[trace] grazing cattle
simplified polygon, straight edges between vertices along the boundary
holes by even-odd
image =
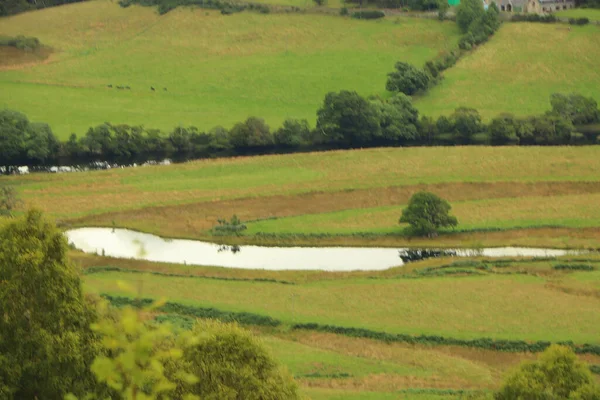
[[[112,84],[107,85],[108,88],[112,88],[113,87]]]
[[[122,86],[118,86],[115,88],[120,89],[124,89],[124,87]]]
[[[150,90],[155,91],[155,88],[153,87],[150,88],[152,89]]]

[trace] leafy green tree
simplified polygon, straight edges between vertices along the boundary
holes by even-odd
[[[41,165],[45,165],[59,154],[60,144],[48,124],[42,123],[30,123],[25,132],[25,141],[24,146],[26,150],[26,155],[29,163]]]
[[[600,111],[597,102],[592,98],[587,98],[579,94],[564,95],[564,94],[555,93],[551,95],[551,99],[550,100],[552,108],[551,114],[554,114],[570,120],[575,125],[580,125],[592,123],[600,121]]]
[[[414,235],[419,235],[431,237],[436,236],[439,228],[457,226],[458,222],[456,217],[449,215],[451,208],[450,204],[433,193],[423,191],[415,194],[411,197],[407,208],[402,211],[402,215],[399,221],[401,223],[407,223],[411,226],[409,232]]]
[[[509,114],[502,114],[492,120],[488,127],[488,129],[492,145],[499,145],[518,144],[519,138],[517,135],[517,124],[513,115]]]
[[[438,19],[443,22],[446,18],[448,11],[450,7],[447,0],[439,0],[438,3]]]
[[[273,138],[268,127],[263,119],[255,117],[250,117],[244,122],[238,123],[230,130],[229,135],[230,143],[236,148],[241,149],[271,146],[273,143]]]
[[[373,138],[379,136],[380,131],[378,115],[371,103],[357,93],[348,91],[341,91],[338,93],[330,92],[325,97],[324,103],[317,113],[317,130],[324,134],[329,142],[346,147],[359,147],[371,142]]]
[[[482,123],[481,118],[477,110],[465,107],[458,107],[450,117],[449,120],[452,127],[453,134],[456,144],[467,144],[472,143],[472,139],[474,135],[481,133],[485,131],[485,127]]]
[[[0,317],[0,386],[4,391],[2,399],[61,399],[69,392],[79,394],[97,389],[96,383],[88,367],[99,350],[97,340],[90,327],[97,314],[84,298],[78,273],[67,258],[67,243],[64,235],[42,217],[41,211],[30,211],[23,217],[9,223],[0,229]]]
[[[397,62],[395,65],[395,71],[388,74],[388,79],[386,85],[386,90],[394,92],[401,92],[407,95],[412,95],[416,93],[427,89],[430,79],[429,75],[425,72],[407,63],[401,62]]]
[[[184,348],[183,364],[171,370],[167,374],[173,373],[182,367],[193,374],[198,378],[197,382],[191,385],[183,384],[189,389],[179,389],[180,393],[188,392],[198,396],[204,400],[234,400],[238,399],[257,400],[299,399],[298,389],[294,381],[284,370],[280,369],[269,352],[255,336],[235,324],[228,324],[215,321],[199,321],[193,330],[194,340],[193,344]]]
[[[496,400],[546,400],[561,399],[596,400],[600,399],[600,388],[593,378],[587,365],[579,361],[573,351],[566,346],[552,345],[534,362],[525,362],[516,370],[507,377],[503,386],[494,396]]]
[[[418,119],[418,112],[412,104],[411,98],[401,93],[399,93],[387,101],[383,101],[378,99],[370,101],[377,112],[380,128],[380,133],[379,137],[385,142],[402,143],[414,142],[418,137],[418,131],[417,127]]]
[[[0,188],[0,216],[6,216],[11,217],[13,212],[16,208],[21,202],[17,195],[16,190],[11,186],[4,186]]]
[[[306,143],[310,133],[308,122],[305,120],[286,119],[283,124],[274,134],[275,143],[280,146],[289,147],[296,147]]]
[[[472,23],[480,18],[484,15],[485,11],[481,0],[461,0],[460,4],[456,8],[456,21],[462,33],[467,33]]]
[[[25,115],[16,111],[3,108],[0,112],[0,162],[4,167],[4,172],[9,175],[11,166],[19,165],[20,158],[25,148],[25,132],[29,125],[29,121]]]

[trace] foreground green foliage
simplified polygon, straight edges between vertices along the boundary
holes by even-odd
[[[572,350],[563,346],[553,345],[542,354],[536,362],[527,362],[521,365],[519,369],[509,375],[503,387],[495,396],[495,400],[542,400],[559,399],[596,400],[600,399],[600,387],[594,380],[588,366],[578,360]]]
[[[440,228],[453,227],[458,226],[458,221],[456,217],[449,215],[451,207],[449,203],[433,193],[425,192],[419,192],[411,197],[407,208],[402,211],[402,215],[399,221],[401,223],[408,223],[410,226],[411,234],[418,235],[435,236]]]
[[[67,258],[67,243],[62,234],[37,211],[30,211],[25,216],[0,228],[0,395],[4,399],[24,399],[43,398],[58,399],[68,392],[79,394],[95,390],[96,384],[88,366],[99,351],[99,345],[89,325],[96,320],[96,313],[84,298],[77,272]]]
[[[197,323],[192,332],[196,339],[184,349],[184,363],[199,381],[191,385],[191,392],[203,399],[218,400],[234,400],[238,399],[259,400],[299,399],[297,386],[287,372],[280,369],[270,354],[259,340],[251,334],[235,325],[212,321],[206,321]]]

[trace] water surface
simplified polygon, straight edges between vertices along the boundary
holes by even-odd
[[[97,228],[82,228],[67,231],[68,242],[86,253],[95,253],[118,258],[131,258],[152,261],[196,265],[251,269],[282,270],[315,270],[338,271],[367,270],[382,270],[397,266],[416,259],[422,254],[429,256],[450,256],[465,257],[479,255],[490,257],[554,257],[569,254],[567,250],[510,247],[473,249],[421,249],[357,247],[271,247],[247,245],[239,246],[223,246],[212,243],[193,240],[166,239],[153,235],[125,229]]]

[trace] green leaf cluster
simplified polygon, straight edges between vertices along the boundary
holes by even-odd
[[[575,353],[568,347],[556,345],[552,345],[534,362],[525,362],[518,369],[508,376],[503,387],[495,396],[495,400],[552,400],[557,399],[600,400],[600,387],[594,380],[588,366],[577,359]]]

